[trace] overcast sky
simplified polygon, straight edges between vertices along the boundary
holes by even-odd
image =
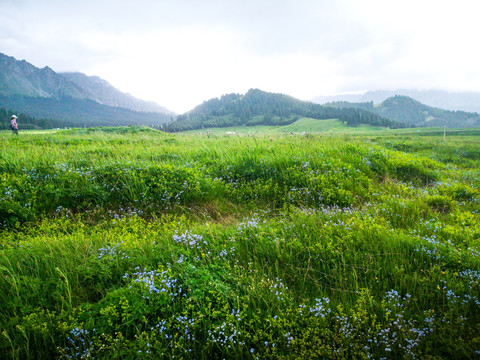
[[[395,0],[170,0],[0,0],[0,51],[19,60],[24,59],[38,67],[48,66],[57,72],[78,71],[103,78],[122,91],[146,100],[152,100],[178,113],[189,110],[203,101],[227,93],[243,93],[252,88],[288,94],[307,101],[315,96],[370,90],[404,88],[480,91],[480,63],[479,28],[480,0]]]

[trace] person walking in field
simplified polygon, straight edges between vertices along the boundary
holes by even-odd
[[[18,125],[16,121],[17,118],[16,115],[12,115],[11,118],[11,130],[12,130],[14,134],[18,135]]]

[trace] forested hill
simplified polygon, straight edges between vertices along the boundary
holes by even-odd
[[[346,102],[336,102],[325,105],[337,108],[355,108],[373,112],[380,116],[399,122],[402,122],[410,126],[446,126],[452,128],[463,128],[480,126],[480,115],[477,113],[472,113],[461,111],[452,111],[435,108],[423,104],[409,97],[397,95],[387,99],[378,105],[374,105],[373,102],[354,103]]]
[[[336,118],[351,126],[362,124],[369,124],[377,126],[394,127],[402,126],[394,121],[383,118],[377,114],[358,108],[340,108],[325,106],[299,100],[287,95],[265,92],[258,89],[252,89],[243,95],[233,93],[209,100],[182,115],[177,116],[176,120],[166,128],[170,131],[181,131],[212,127],[246,126],[263,125],[287,125],[302,117],[318,119],[329,119]]]

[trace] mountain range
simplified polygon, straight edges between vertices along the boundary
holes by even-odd
[[[163,107],[152,101],[146,101],[138,99],[129,94],[121,92],[115,88],[106,81],[96,76],[88,76],[79,72],[72,72],[70,73],[58,73],[62,76],[76,85],[89,94],[89,99],[101,104],[129,109],[134,111],[147,112],[155,112],[169,114],[173,114],[173,112]]]
[[[407,96],[391,96],[379,104],[374,104],[373,101],[367,102],[333,102],[322,105],[296,99],[290,96],[265,92],[258,89],[251,89],[245,94],[228,94],[221,97],[208,100],[187,113],[177,116],[176,120],[167,126],[168,131],[180,131],[213,127],[268,125],[281,126],[290,124],[301,118],[308,118],[320,120],[331,119],[338,119],[348,126],[357,126],[361,124],[394,128],[405,127],[436,127],[463,128],[480,126],[480,114],[461,111],[451,111],[427,106]]]
[[[402,122],[408,126],[421,127],[440,127],[459,128],[476,127],[480,126],[480,116],[477,112],[453,111],[441,109],[425,105],[407,96],[396,95],[386,99],[379,104],[374,104],[374,101],[356,103],[348,102],[333,102],[324,105],[339,108],[357,108],[372,112],[382,117],[398,122]]]
[[[171,120],[174,113],[157,104],[138,99],[129,94],[121,92],[113,87],[106,81],[94,76],[90,76],[80,73],[57,73],[48,67],[38,68],[24,60],[19,61],[12,57],[0,53],[0,106],[33,116],[50,119],[62,120],[82,126],[129,125],[146,125],[158,127]]]
[[[458,110],[468,112],[476,112],[480,113],[480,92],[450,92],[442,90],[426,90],[404,89],[398,89],[396,90],[380,90],[368,91],[364,93],[349,93],[331,96],[317,96],[311,100],[316,103],[322,104],[334,102],[353,102],[357,103],[366,102],[372,102],[375,104],[379,104],[389,98],[397,95],[406,96],[411,98],[428,106],[446,110],[456,111]]]
[[[0,107],[1,113],[0,128],[8,128],[8,115],[15,111],[25,125],[35,128],[82,126],[88,127],[95,126],[142,125],[158,128],[167,128],[170,132],[212,127],[268,125],[281,126],[291,124],[301,118],[318,119],[338,119],[349,127],[364,124],[394,128],[409,126],[427,126],[472,127],[480,126],[480,114],[458,110],[453,111],[427,105],[411,97],[395,94],[387,91],[369,92],[365,94],[352,94],[339,98],[317,98],[316,101],[339,100],[322,104],[299,100],[287,95],[271,93],[256,89],[251,89],[245,94],[232,93],[205,101],[187,113],[178,116],[158,104],[138,99],[129,94],[121,92],[101,78],[80,73],[57,73],[48,67],[38,68],[24,60],[19,61],[12,57],[0,53]],[[459,93],[455,96],[441,91],[414,91],[412,96],[423,96],[431,102],[444,100],[443,107],[456,105],[466,107],[480,106],[480,93]]]
[[[370,111],[356,107],[344,107],[324,106],[296,99],[288,95],[271,93],[256,89],[251,89],[245,94],[226,94],[219,98],[210,99],[187,113],[177,116],[176,121],[167,126],[168,131],[180,131],[212,127],[271,125],[280,126],[290,124],[303,117],[321,120],[336,118],[349,125],[367,124],[388,127],[399,127],[404,126],[398,122],[387,119]]]

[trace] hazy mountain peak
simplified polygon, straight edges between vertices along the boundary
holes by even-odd
[[[447,110],[429,106],[422,103],[408,96],[402,95],[394,95],[386,99],[375,105],[373,100],[353,103],[349,102],[334,102],[327,105],[340,108],[357,108],[367,110],[375,113],[381,116],[398,122],[402,122],[410,126],[430,126],[428,127],[442,126],[462,128],[471,127],[476,127],[480,125],[480,115],[474,112],[454,111]]]
[[[91,76],[78,72],[66,72],[64,73],[60,73],[60,75],[72,82],[89,93],[94,101],[107,105],[117,107],[121,107],[136,111],[149,112],[158,112],[170,114],[173,114],[173,112],[155,103],[138,99],[128,93],[124,93],[114,87],[105,80],[97,76]]]
[[[86,99],[95,101],[97,103],[114,107],[119,107],[135,111],[146,112],[155,112],[169,114],[174,113],[155,103],[138,99],[129,94],[124,93],[113,87],[106,81],[96,76],[88,76],[79,72],[59,74],[48,66],[42,68],[38,68],[24,60],[18,61],[13,57],[0,53],[0,96],[21,96],[58,99],[69,98],[82,100]]]
[[[74,84],[68,81],[57,74],[53,70],[47,66],[41,69],[36,67],[24,60],[18,61],[14,58],[0,53],[0,95],[5,96],[12,96],[16,95],[45,98],[56,98],[71,97],[77,99],[83,99],[88,97],[88,94]]]
[[[24,60],[19,61],[12,57],[0,53],[0,106],[9,109],[42,119],[55,122],[56,126],[64,126],[135,125],[160,126],[171,119],[171,112],[154,103],[137,99],[114,88],[104,80],[98,77],[89,77],[78,72],[70,79],[57,73],[48,66],[38,68]]]
[[[480,92],[457,92],[435,89],[395,89],[393,90],[372,90],[362,93],[348,93],[330,96],[318,96],[312,99],[315,103],[321,104],[341,101],[354,102],[367,102],[371,101],[376,104],[380,104],[387,99],[396,95],[408,96],[426,105],[442,109],[455,111],[456,110],[471,112],[476,112],[480,113]]]

